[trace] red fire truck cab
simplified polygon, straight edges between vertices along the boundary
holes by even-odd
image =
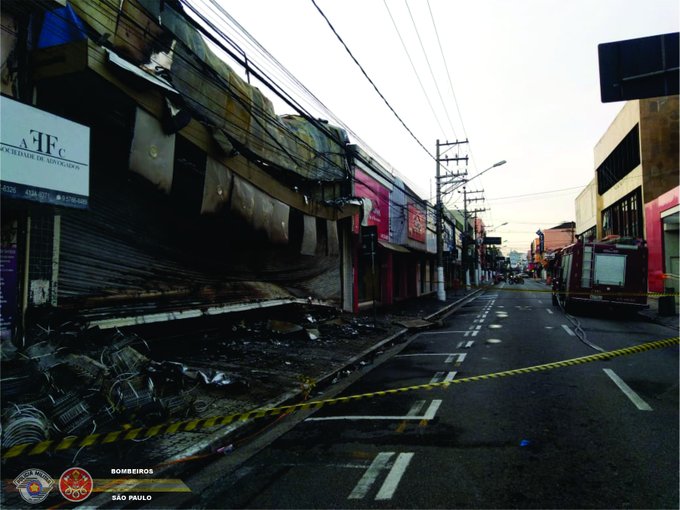
[[[643,309],[647,307],[647,268],[648,252],[644,241],[618,238],[610,241],[590,242],[579,242],[562,248],[555,257],[552,301],[554,305],[561,305],[567,310],[578,304],[599,304],[612,306]]]

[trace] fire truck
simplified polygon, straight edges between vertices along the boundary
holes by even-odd
[[[617,237],[597,242],[586,242],[580,241],[563,248],[555,254],[554,275],[552,286],[552,305],[562,305],[567,312],[580,304],[593,304],[624,308],[647,308],[647,271],[648,251],[644,241]]]

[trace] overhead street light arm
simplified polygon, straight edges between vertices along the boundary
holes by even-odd
[[[486,172],[492,169],[503,165],[507,163],[507,161],[505,160],[501,160],[490,167],[477,174],[469,179],[465,179],[460,183],[456,186],[451,189],[450,191],[457,189],[462,186],[466,185],[472,180],[478,177],[479,177]]]
[[[496,226],[490,226],[492,227],[484,232],[488,233],[493,232],[503,226],[508,225],[508,222],[505,222],[500,225]]]

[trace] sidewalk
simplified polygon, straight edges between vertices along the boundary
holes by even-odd
[[[171,352],[173,361],[195,366],[198,360],[209,361],[213,373],[220,373],[235,383],[218,387],[198,383],[182,395],[193,399],[192,414],[175,418],[179,421],[229,415],[300,402],[312,391],[316,394],[339,380],[371,363],[376,356],[391,346],[407,340],[409,329],[397,323],[434,321],[455,309],[480,289],[451,291],[444,302],[438,301],[435,293],[401,302],[390,307],[377,309],[375,316],[370,309],[357,316],[345,314],[336,319],[314,325],[315,329],[301,330],[288,335],[269,335],[255,322],[228,323],[242,333],[238,349],[231,343],[211,341],[222,337],[215,331],[220,323],[204,325],[198,331],[186,325],[170,325],[169,330],[156,331],[155,338],[147,339],[152,346],[150,358],[163,359]],[[67,468],[76,465],[87,469],[94,478],[112,478],[111,468],[152,469],[155,478],[173,475],[196,464],[192,459],[230,451],[235,438],[255,433],[272,420],[252,419],[227,425],[144,438],[122,441],[80,449],[73,448],[48,455],[22,456],[7,460],[3,467],[7,478],[13,478],[26,468],[41,468],[55,478]],[[0,502],[5,507],[23,506],[18,494],[4,490]],[[87,506],[99,507],[111,502],[109,493],[90,497]],[[300,315],[311,321],[315,320],[312,313]],[[112,429],[87,431],[91,433],[108,432]],[[320,333],[317,338],[307,334],[311,331]],[[177,343],[185,348],[178,352]],[[55,497],[51,494],[46,504]],[[284,318],[292,320],[283,311]]]
[[[678,310],[679,302],[677,296],[675,299],[675,313],[670,315],[666,314],[659,314],[659,298],[650,296],[648,300],[649,309],[639,312],[643,316],[652,321],[666,326],[675,330],[676,334],[678,334],[680,327],[680,322]]]

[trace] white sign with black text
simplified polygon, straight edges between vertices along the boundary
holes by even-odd
[[[88,208],[89,187],[90,131],[88,127],[5,97],[0,97],[0,170],[1,192],[3,197],[34,201],[69,207]]]

